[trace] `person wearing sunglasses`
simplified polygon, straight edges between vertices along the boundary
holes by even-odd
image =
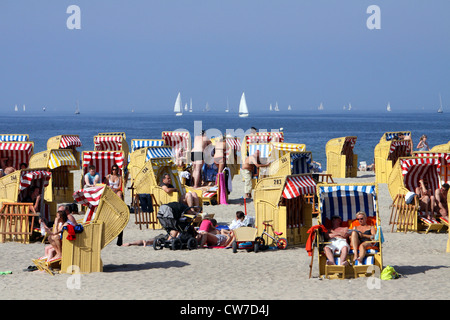
[[[106,176],[106,182],[109,187],[123,200],[122,183],[122,178],[119,173],[119,168],[117,165],[113,165],[111,169],[111,173]]]
[[[372,245],[372,241],[375,237],[376,231],[374,226],[367,223],[367,215],[361,211],[356,214],[356,219],[358,220],[359,224],[352,229],[351,239],[350,237],[351,244],[354,250],[354,256],[353,260],[355,261],[358,260],[361,264],[366,254],[366,248],[370,245]]]

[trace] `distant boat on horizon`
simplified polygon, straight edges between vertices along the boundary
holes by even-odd
[[[183,115],[182,110],[181,97],[181,93],[179,92],[176,99],[174,107],[174,111],[176,116],[181,116]]]
[[[15,109],[15,112],[18,112],[18,107],[16,103],[15,107],[14,111]]]
[[[288,105],[288,111],[292,110],[291,105]]]
[[[390,102],[388,102],[387,106],[386,110],[387,108],[387,112],[391,112],[392,110],[391,109]]]
[[[241,97],[239,108],[239,117],[243,118],[244,117],[248,117],[249,115],[248,108],[245,97],[245,93],[244,91]]]
[[[225,110],[226,114],[227,113],[230,111],[228,97],[227,100],[227,106]]]
[[[191,112],[193,112],[192,103],[192,98],[190,98],[190,105],[189,112],[193,113]]]
[[[322,101],[318,108],[319,111],[325,110],[324,109]]]
[[[23,112],[25,112],[26,111],[25,104],[23,104]]]
[[[274,111],[279,112],[280,111],[279,108],[277,101],[275,105]]]
[[[76,110],[75,111],[75,115],[79,115],[80,113],[79,107],[79,103],[77,100]]]
[[[437,112],[439,113],[443,113],[443,109],[442,104],[441,94],[439,94],[440,102],[440,106]]]
[[[44,105],[43,109],[44,113],[46,111],[46,107]]]

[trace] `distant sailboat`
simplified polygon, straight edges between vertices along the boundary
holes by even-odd
[[[387,112],[391,112],[392,110],[391,109],[390,102],[388,102],[387,106],[386,110],[387,108]]]
[[[186,112],[188,112],[188,105],[189,104],[185,103],[184,110]]]
[[[16,103],[15,108],[15,112],[18,112],[18,108]]]
[[[43,109],[44,113],[46,111],[46,107],[44,105]]]
[[[271,111],[273,111],[273,108],[271,103],[269,109]]]
[[[278,111],[276,112],[280,111],[279,108],[277,101],[274,109],[274,111]]]
[[[288,111],[292,110],[291,106],[289,105],[288,107]]]
[[[193,112],[192,103],[192,97],[190,100],[190,105],[189,112]]]
[[[75,113],[76,115],[80,114],[79,105],[78,100],[77,103]]]
[[[209,103],[207,102],[204,110],[202,111],[206,112],[209,112],[210,110]]]
[[[25,104],[23,106],[23,112],[25,112],[26,111]]]
[[[243,93],[241,97],[239,108],[239,117],[248,117],[249,115],[248,109],[245,97],[245,93]]]
[[[226,114],[227,113],[230,111],[229,106],[229,102],[227,97],[227,106],[225,110]]]
[[[318,108],[319,112],[320,111],[324,110],[323,103],[321,103]]]
[[[439,113],[443,113],[442,101],[441,96],[439,93],[440,101],[440,106],[437,112]]]
[[[181,116],[183,115],[182,111],[181,96],[180,91],[177,96],[176,101],[174,107],[174,111],[176,116]]]
[[[348,109],[348,111],[351,111],[352,107],[350,102],[349,104]]]

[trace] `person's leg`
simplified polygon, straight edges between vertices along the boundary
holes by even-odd
[[[360,244],[359,233],[355,231],[353,231],[351,235],[350,241],[354,251],[353,260],[354,262],[358,257],[358,249]]]
[[[346,261],[347,256],[349,251],[349,247],[348,246],[344,246],[341,250],[340,255],[340,260],[341,258],[340,264],[343,265],[348,265],[348,261]]]
[[[334,258],[334,251],[328,246],[327,245],[324,249],[325,254],[327,258],[327,265],[335,265]]]

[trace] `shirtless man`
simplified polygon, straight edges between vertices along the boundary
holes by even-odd
[[[260,151],[258,149],[255,153],[246,158],[243,164],[242,165],[242,170],[241,170],[244,180],[244,194],[245,192],[244,198],[249,199],[247,198],[251,198],[253,172],[255,167],[259,168],[262,167],[266,167],[270,165],[269,163],[265,164],[261,163],[260,155]]]
[[[204,161],[204,151],[211,142],[207,137],[203,129],[201,135],[195,136],[194,141],[194,146],[191,153],[191,160],[193,163],[193,171],[192,175],[194,182],[194,188],[199,188],[201,185],[201,171]]]
[[[218,173],[222,173],[226,165],[226,141],[224,136],[220,137],[216,143],[215,147],[214,158],[214,162],[218,168]]]
[[[420,178],[419,182],[420,186],[416,188],[415,192],[419,197],[419,204],[420,210],[425,211],[427,218],[430,219],[432,218],[433,207],[432,204],[432,198],[434,199],[431,195],[431,191],[428,187],[428,184],[426,180]]]
[[[437,189],[436,189],[434,197],[433,209],[439,213],[444,218],[448,218],[448,207],[447,196],[450,185],[446,183],[444,184],[443,184],[441,188]]]
[[[340,254],[340,265],[348,265],[348,261],[346,261],[347,256],[349,252],[350,248],[349,244],[346,242],[349,237],[348,228],[346,227],[341,227],[342,219],[338,216],[331,217],[332,227],[330,231],[326,234],[326,238],[332,243],[327,245],[326,245],[324,249],[327,260],[327,265],[335,265],[334,258],[334,254],[336,250]]]

